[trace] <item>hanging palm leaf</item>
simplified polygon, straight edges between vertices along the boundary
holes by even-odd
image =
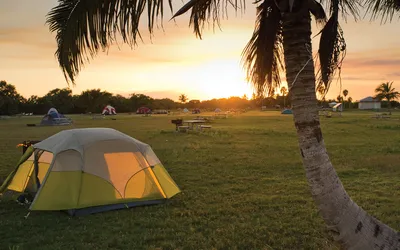
[[[274,91],[281,83],[280,73],[284,73],[284,68],[282,56],[283,55],[282,36],[282,30],[281,15],[279,10],[273,0],[264,0],[257,9],[257,16],[255,28],[252,37],[246,46],[242,54],[242,60],[247,73],[247,80],[253,84],[259,95],[264,93],[267,89],[268,94],[272,95]]]
[[[233,2],[230,0],[192,0],[187,3],[180,9],[176,13],[173,17],[174,18],[181,15],[185,13],[191,9],[191,13],[189,25],[192,26],[197,37],[202,38],[202,33],[205,23],[211,20],[214,28],[215,25],[220,26],[220,18],[227,14],[227,6],[230,5],[234,8],[235,12],[239,9],[244,10],[245,6],[245,0],[236,0]]]
[[[328,21],[322,31],[319,46],[319,55],[320,67],[317,73],[317,88],[320,88],[320,85],[324,85],[324,90],[327,91],[329,90],[330,84],[337,70],[341,70],[342,63],[346,53],[346,44],[343,35],[342,31],[337,20],[337,16],[333,15]]]
[[[56,55],[67,81],[74,83],[75,77],[82,67],[84,63],[97,54],[100,48],[104,50],[110,46],[114,41],[117,33],[121,35],[124,42],[132,46],[136,44],[138,37],[140,40],[140,34],[138,30],[140,22],[140,18],[144,12],[147,5],[148,30],[152,33],[154,25],[158,17],[162,17],[163,9],[163,0],[59,0],[59,5],[50,11],[47,18],[47,22],[52,32],[57,32],[56,37],[58,45]]]
[[[377,19],[380,15],[382,23],[383,22],[392,21],[394,17],[398,14],[398,18],[400,18],[400,0],[365,0],[365,4],[367,7],[367,11],[372,13],[371,19]]]

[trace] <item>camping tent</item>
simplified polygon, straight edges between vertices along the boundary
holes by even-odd
[[[50,125],[69,125],[72,123],[70,119],[66,118],[63,114],[61,114],[54,108],[50,108],[46,115],[42,118],[40,125],[45,126]]]
[[[54,114],[52,115],[57,115],[60,113],[56,110],[58,109],[53,108],[50,108],[47,113],[49,115]]]
[[[183,112],[186,113],[188,113],[190,111],[186,108],[184,108]]]
[[[33,194],[34,198],[30,206],[30,210],[61,210],[66,211],[71,215],[82,215],[136,206],[160,203],[180,192],[177,186],[153,151],[150,146],[116,130],[108,128],[87,128],[79,129],[64,130],[30,147],[22,157],[17,167],[9,176],[0,188],[0,194],[7,190],[11,190]]]
[[[217,113],[221,112],[221,109],[220,108],[216,108],[215,111]]]
[[[201,113],[200,109],[198,108],[196,108],[192,110],[192,114],[197,114]]]
[[[286,109],[282,111],[281,114],[293,114],[292,110],[290,109]]]
[[[103,115],[116,115],[116,111],[115,108],[110,105],[108,105],[103,109],[102,114]]]
[[[137,109],[136,113],[139,114],[149,114],[151,113],[151,109],[146,107],[141,107]]]

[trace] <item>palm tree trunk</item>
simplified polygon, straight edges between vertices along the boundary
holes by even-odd
[[[352,200],[345,190],[329,158],[323,139],[319,120],[315,87],[315,79],[311,48],[311,21],[309,13],[307,9],[301,13],[283,13],[283,40],[286,69],[286,76],[291,94],[295,126],[297,131],[299,145],[304,167],[313,198],[329,230],[333,232],[335,240],[339,241],[346,249],[400,249],[400,234],[391,228],[369,215]],[[295,82],[294,81],[299,71],[301,71]]]

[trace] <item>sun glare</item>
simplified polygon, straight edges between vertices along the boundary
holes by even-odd
[[[245,72],[241,67],[238,61],[231,59],[224,60],[209,61],[196,65],[196,69],[194,73],[196,89],[201,93],[202,99],[221,98],[225,98],[233,96],[237,96],[241,97],[246,94],[249,97],[251,97],[252,91],[251,85],[246,82]]]

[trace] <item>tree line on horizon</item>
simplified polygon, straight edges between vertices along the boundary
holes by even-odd
[[[83,91],[79,94],[73,95],[71,89],[67,88],[62,89],[58,88],[51,90],[48,93],[41,97],[34,95],[26,98],[19,94],[15,86],[4,81],[0,81],[0,115],[13,115],[22,113],[45,114],[52,107],[56,108],[62,114],[101,113],[106,104],[114,107],[118,113],[136,112],[137,109],[143,106],[147,107],[153,110],[157,109],[168,110],[172,110],[182,108],[194,109],[195,108],[215,110],[215,108],[228,109],[240,109],[260,107],[262,100],[259,98],[248,100],[247,96],[215,99],[202,101],[198,100],[190,100],[183,94],[177,98],[181,101],[179,102],[175,101],[169,98],[153,98],[147,95],[138,93],[133,93],[128,97],[112,93],[99,89],[90,89]],[[275,105],[279,103],[283,103],[283,97],[279,97],[271,104]]]
[[[26,98],[19,94],[15,86],[4,81],[0,81],[0,115],[14,115],[22,113],[45,114],[52,107],[56,108],[60,113],[67,114],[100,113],[106,105],[111,105],[120,113],[136,112],[138,108],[144,106],[153,109],[172,110],[182,108],[192,109],[196,108],[213,111],[217,108],[224,109],[260,109],[262,105],[268,108],[287,107],[291,106],[290,98],[286,97],[289,93],[285,90],[282,91],[282,95],[276,95],[272,97],[261,97],[254,94],[250,99],[245,95],[241,97],[235,97],[223,98],[200,101],[201,100],[189,100],[185,94],[181,94],[178,98],[179,102],[166,98],[157,99],[143,94],[134,93],[127,97],[98,89],[89,89],[84,91],[77,95],[73,95],[71,89],[67,88],[50,90],[47,94],[41,97],[34,95]],[[339,94],[336,100],[332,99],[324,99],[319,101],[319,106],[325,106],[332,101],[343,102],[346,108],[357,108],[357,103],[353,103],[350,97],[344,100]],[[392,100],[391,105],[393,107],[399,106],[398,102]],[[382,107],[384,108],[388,105],[383,103]],[[349,91],[345,91],[346,96]]]

